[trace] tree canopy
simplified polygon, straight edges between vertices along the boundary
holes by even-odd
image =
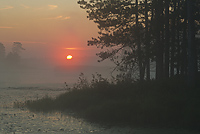
[[[14,42],[12,46],[12,50],[13,51],[9,52],[6,56],[5,47],[1,42],[0,45],[0,62],[2,63],[1,67],[2,66],[5,64],[10,64],[8,65],[12,64],[16,64],[15,65],[19,63],[20,61],[21,56],[20,58],[20,53],[22,50],[26,50],[21,46],[23,45],[19,42]]]
[[[88,46],[98,46],[96,47],[106,50],[97,54],[100,58],[99,62],[108,58],[116,64],[116,69],[127,74],[133,74],[136,67],[138,70],[140,80],[146,79],[150,79],[150,70],[154,67],[156,68],[155,78],[159,79],[171,77],[175,75],[186,75],[188,72],[188,36],[189,30],[188,19],[190,15],[194,24],[192,37],[199,31],[200,21],[200,16],[199,12],[200,4],[199,0],[191,0],[193,12],[188,13],[188,4],[186,0],[178,1],[180,0],[89,0],[91,1],[83,0],[79,0],[78,3],[82,9],[86,10],[88,19],[94,21],[97,25],[99,29],[99,36],[88,41]],[[195,63],[198,59],[199,53],[195,52],[199,46],[198,42],[199,38],[194,38],[193,48],[195,48],[192,53],[195,53]],[[152,68],[151,64],[156,64]],[[196,66],[196,72],[198,71]]]

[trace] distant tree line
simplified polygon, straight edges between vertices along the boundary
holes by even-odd
[[[0,63],[1,63],[0,65],[2,66],[6,65],[15,64],[15,65],[19,63],[20,61],[20,54],[21,50],[26,50],[21,46],[23,45],[19,42],[14,42],[12,46],[12,51],[10,52],[6,55],[6,51],[5,47],[1,42],[0,45]]]
[[[186,76],[188,73],[188,57],[190,53],[188,49],[189,32],[192,31],[190,37],[193,41],[192,48],[192,52],[195,64],[194,68],[196,73],[200,67],[200,43],[199,38],[195,38],[195,34],[199,33],[200,27],[200,0],[88,0],[79,0],[78,3],[82,9],[85,9],[88,15],[88,18],[96,23],[99,29],[99,36],[88,41],[88,46],[96,46],[102,49],[108,49],[97,54],[101,60],[109,59],[116,64],[116,69],[131,77],[133,76],[135,69],[138,69],[140,80],[149,79],[151,78],[150,71],[153,67],[155,68],[155,78],[160,79],[172,77],[175,75],[182,75]],[[192,27],[188,26],[189,19],[192,20]],[[156,66],[151,66],[151,63],[155,63]],[[191,5],[188,5],[189,1]],[[188,10],[190,7],[190,13]]]

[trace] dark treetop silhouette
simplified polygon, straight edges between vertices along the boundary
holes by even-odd
[[[186,0],[120,0],[93,0],[89,1],[81,0],[77,2],[83,10],[84,8],[88,14],[87,17],[97,23],[99,30],[99,36],[88,41],[88,45],[94,45],[100,48],[108,49],[97,54],[100,58],[99,62],[108,58],[116,64],[116,69],[124,73],[124,74],[134,76],[134,68],[139,69],[139,74],[140,80],[146,79],[150,79],[150,61],[156,64],[156,73],[155,75],[156,79],[160,79],[172,77],[175,75],[187,75],[189,71],[188,64],[189,49],[188,45],[190,38],[189,34],[191,29],[188,25],[188,18],[194,24],[192,37],[199,29],[200,19],[199,10],[200,4],[199,0],[191,0],[193,6],[193,10],[187,16],[188,4]],[[200,66],[197,62],[199,55],[200,54],[195,52],[199,46],[197,42],[199,39],[192,38],[194,50],[193,54],[194,70],[197,74],[197,65]],[[196,77],[194,76],[189,76],[190,77]]]

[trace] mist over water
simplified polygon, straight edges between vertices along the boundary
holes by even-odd
[[[23,86],[21,87],[31,86],[35,86],[44,87],[42,86],[49,87],[65,87],[64,82],[65,82],[69,85],[73,85],[78,79],[79,73],[83,72],[88,79],[90,79],[92,75],[96,73],[96,72],[101,73],[104,77],[108,77],[110,76],[111,66],[86,65],[51,65],[47,63],[46,64],[44,60],[35,59],[31,58],[33,59],[21,59],[20,63],[18,64],[5,64],[1,63],[0,68],[0,87],[16,87]]]
[[[83,49],[67,50],[62,48],[56,49],[53,52],[52,48],[45,47],[41,45],[35,45],[34,49],[30,44],[23,45],[19,42],[13,42],[13,44],[0,44],[0,87],[61,87],[65,88],[65,81],[69,86],[73,86],[74,83],[76,83],[79,77],[80,73],[84,73],[84,75],[89,81],[92,77],[92,74],[98,73],[102,74],[103,77],[107,78],[111,77],[110,73],[113,69],[113,65],[109,61],[101,62],[102,63],[97,62],[98,58],[95,54],[98,53],[92,49],[82,48]],[[75,54],[72,60],[68,60],[64,57],[69,53]]]

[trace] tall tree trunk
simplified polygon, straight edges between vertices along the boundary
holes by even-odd
[[[164,71],[164,76],[165,78],[169,78],[169,41],[170,37],[169,32],[169,0],[166,0],[165,3],[165,56]]]
[[[145,38],[146,52],[146,79],[149,80],[150,80],[150,44],[149,41],[150,43],[149,38],[149,28],[148,23],[149,25],[148,14],[148,0],[145,0]]]
[[[140,79],[141,81],[144,80],[144,75],[142,63],[141,48],[140,33],[139,26],[138,15],[139,17],[138,4],[138,0],[136,0],[136,26],[137,40],[137,51],[138,55],[139,69]]]
[[[182,41],[183,39],[181,46],[182,51],[181,56],[181,75],[186,75],[187,73],[187,62],[188,64],[187,59],[187,34],[186,30],[187,24],[187,20],[185,19],[183,23],[183,35],[182,39],[183,37]]]
[[[156,5],[155,10],[155,19],[156,23],[155,27],[156,31],[155,33],[156,39],[156,79],[162,79],[163,75],[163,46],[161,40],[160,31],[161,33],[161,26],[162,26],[160,22],[162,18],[161,19],[162,9],[162,1],[158,0],[155,0],[156,4],[155,2]]]
[[[195,86],[196,82],[197,66],[195,47],[195,29],[194,24],[195,26],[194,21],[194,2],[193,4],[192,0],[187,0],[187,8],[188,24],[188,86],[193,87]]]
[[[174,76],[175,62],[175,53],[176,39],[176,33],[175,26],[176,28],[175,24],[176,22],[176,18],[175,13],[172,18],[172,22],[171,33],[172,37],[171,48],[171,57],[170,66],[171,64],[170,69],[170,77]],[[177,11],[176,10],[176,0],[174,0],[173,5],[174,11],[173,12]]]
[[[176,57],[177,57],[176,59],[177,59],[177,67],[176,67],[176,71],[178,75],[180,74],[180,38],[179,38],[180,34],[179,34],[179,28],[177,29],[177,44],[178,46],[177,46],[177,54]],[[179,27],[179,26],[178,26]]]
[[[180,73],[180,20],[179,13],[176,17],[176,42],[177,46],[176,51],[176,63],[177,61],[176,70],[176,74],[179,75]],[[177,11],[180,12],[180,1],[177,1]]]

